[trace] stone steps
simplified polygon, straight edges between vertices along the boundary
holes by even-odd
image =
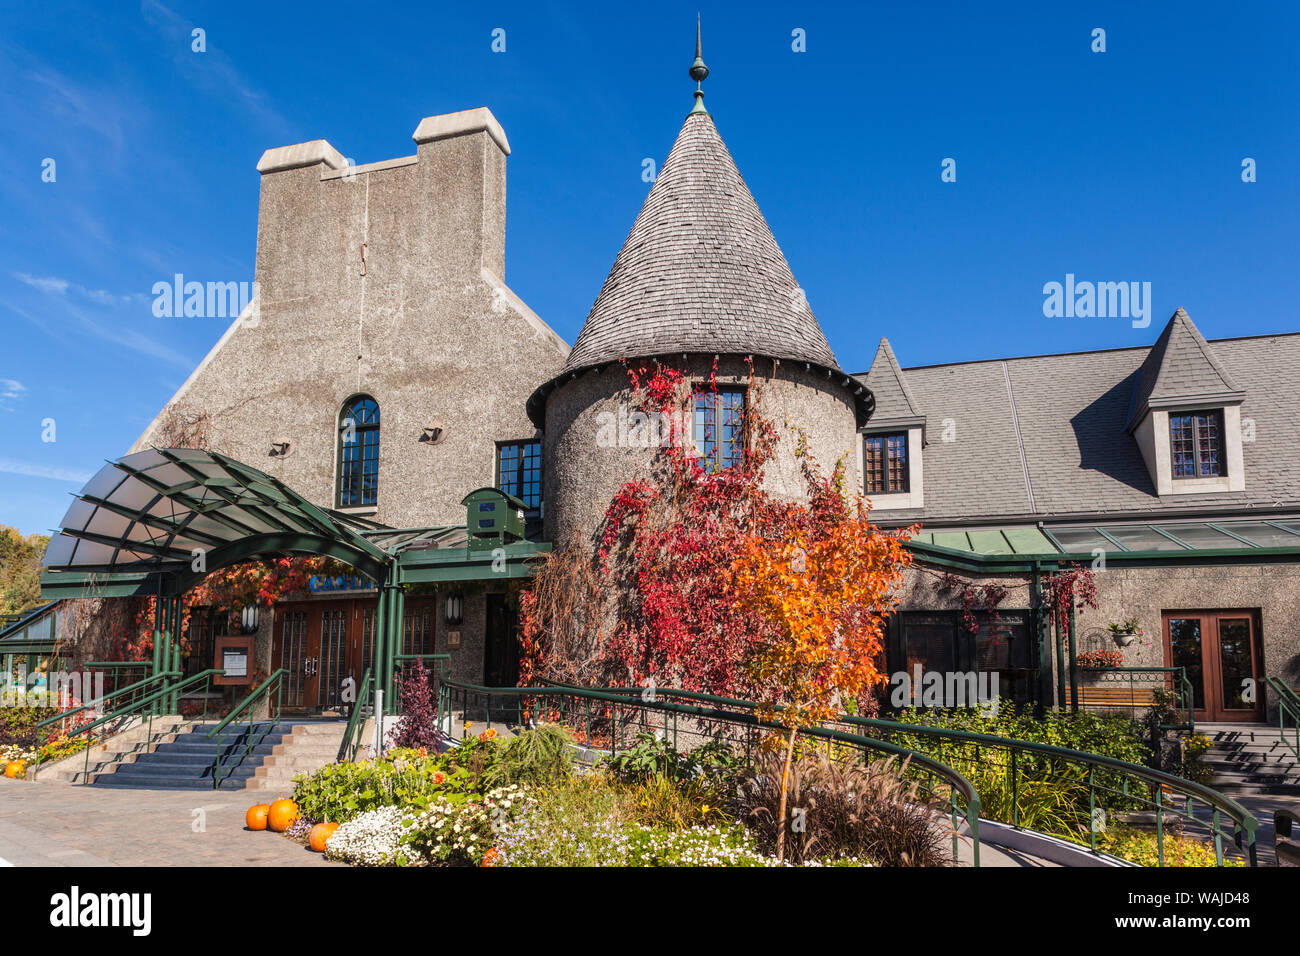
[[[294,777],[303,773],[310,773],[336,761],[347,725],[346,721],[338,720],[294,725],[291,732],[272,749],[272,753],[264,757],[247,782],[247,790],[274,791],[286,797],[292,793]]]
[[[1262,724],[1228,723],[1199,724],[1195,731],[1210,738],[1214,745],[1203,758],[1216,774],[1211,786],[1228,795],[1275,794],[1300,794],[1300,760],[1283,740],[1278,727]]]

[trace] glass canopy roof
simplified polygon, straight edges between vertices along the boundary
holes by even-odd
[[[1168,552],[1175,553],[1240,550],[1244,553],[1257,549],[1285,549],[1300,552],[1300,519],[1233,518],[1213,521],[1161,520],[1146,522],[1118,522],[1087,525],[1031,526],[986,529],[922,531],[912,539],[917,542],[955,550],[988,555],[1024,555],[1091,554],[1096,551],[1115,552]]]
[[[373,529],[315,506],[271,476],[218,453],[188,449],[148,449],[105,465],[84,487],[63,518],[59,532],[51,539],[42,562],[48,571],[115,572],[188,570],[196,554],[250,541],[266,543],[266,553],[297,551],[306,542],[326,540],[373,562],[383,562],[387,556],[382,548],[368,540],[362,532]]]

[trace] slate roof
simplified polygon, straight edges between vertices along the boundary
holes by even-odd
[[[1180,309],[1154,346],[907,368],[901,371],[916,406],[927,418],[929,431],[923,454],[924,509],[874,513],[881,524],[904,524],[920,519],[928,528],[963,519],[1052,518],[1094,514],[1178,516],[1198,512],[1252,513],[1300,507],[1300,473],[1295,450],[1300,447],[1300,333],[1205,341]],[[1158,497],[1136,441],[1127,429],[1135,393],[1153,368],[1151,395],[1165,398],[1185,389],[1228,386],[1241,393],[1241,416],[1254,421],[1256,441],[1243,443],[1246,489],[1236,492]],[[876,417],[889,419],[906,413],[897,396],[882,388],[877,394]],[[872,382],[873,369],[858,379]]]
[[[773,235],[708,113],[694,112],[687,117],[613,265],[559,376],[538,388],[528,400],[529,417],[542,428],[546,396],[568,377],[624,359],[680,356],[684,354],[753,355],[801,362],[827,372],[845,388],[846,402],[852,402],[860,425],[873,409],[870,391],[840,369],[824,334]]]
[[[834,355],[779,247],[708,113],[688,116],[598,296],[566,362],[565,372],[624,358],[687,353],[759,354],[837,367]]]
[[[869,424],[875,426],[891,423],[914,422],[924,424],[924,416],[912,394],[887,338],[882,338],[875,357],[867,374],[861,377],[876,398],[876,410]]]
[[[1179,307],[1143,363],[1136,379],[1128,423],[1129,430],[1136,427],[1151,407],[1163,407],[1188,401],[1210,400],[1239,401],[1244,394],[1221,364],[1185,311]]]

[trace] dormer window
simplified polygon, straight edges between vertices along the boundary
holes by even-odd
[[[1188,412],[1173,412],[1169,413],[1172,475],[1176,479],[1220,477],[1224,475],[1223,420],[1221,410],[1204,410]]]
[[[869,495],[909,492],[908,436],[906,432],[892,434],[864,435],[864,494]]]

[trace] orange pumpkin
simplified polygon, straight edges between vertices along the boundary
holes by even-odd
[[[319,852],[325,852],[327,843],[339,826],[339,823],[324,822],[314,825],[309,834],[309,844],[312,850]]]
[[[9,761],[4,772],[6,777],[14,779],[25,777],[25,773],[26,767],[24,762],[20,760]]]
[[[247,829],[257,831],[267,830],[270,808],[270,804],[259,804],[250,807],[246,813],[246,825]]]
[[[281,798],[271,803],[268,815],[268,826],[272,831],[284,832],[299,818],[299,808],[293,800],[286,798]]]

